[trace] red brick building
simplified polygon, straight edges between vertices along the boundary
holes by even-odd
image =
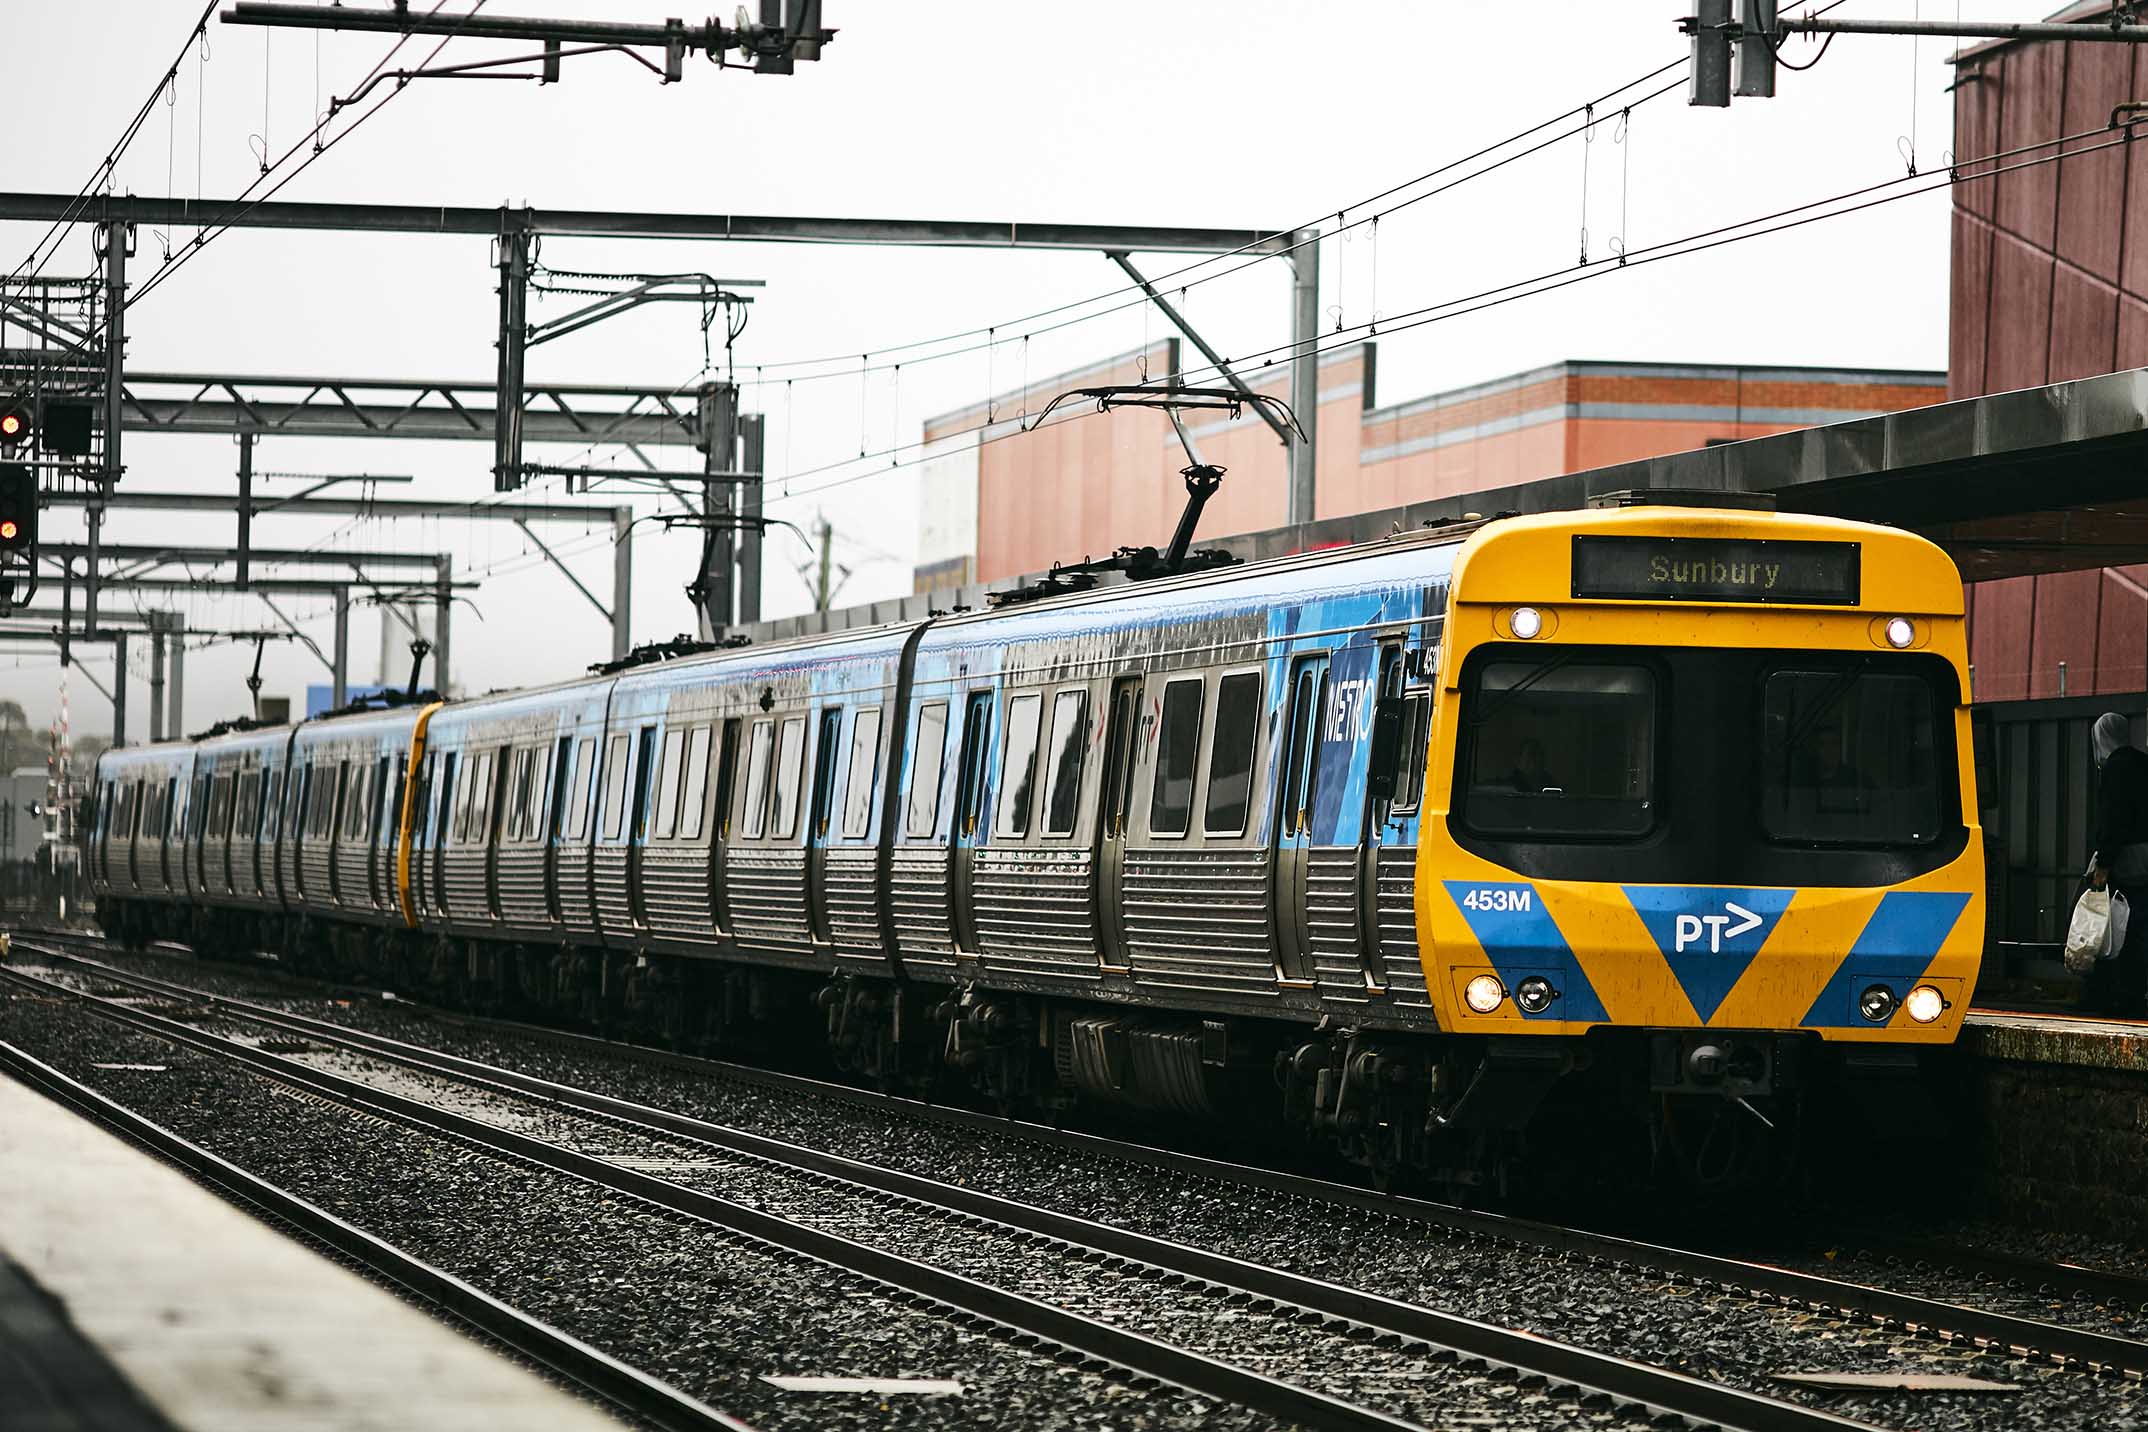
[[[1954,190],[1949,394],[1965,398],[2148,365],[2148,125],[2135,125],[2136,139],[1958,186]],[[1973,583],[1969,593],[1976,695],[1984,701],[2142,691],[2148,679],[2148,565]],[[2118,44],[2000,43],[1969,49],[1958,60],[1954,151],[1965,160],[2022,150],[2008,165],[2052,153],[2036,146],[2078,134],[2068,152],[2122,137],[2109,127],[2116,105],[2148,98],[2148,48]],[[2109,4],[2079,4],[2056,17],[2074,22],[2108,16]]]
[[[1946,393],[1943,373],[1569,361],[1385,407],[1376,402],[1377,346],[1368,343],[1335,349],[1321,356],[1315,518],[1354,514],[1940,401]],[[1176,369],[1177,345],[1168,342],[928,420],[917,590],[995,581],[1132,544],[1165,541],[1183,504],[1184,451],[1162,412],[1131,408],[1096,417],[1092,404],[1061,408],[1050,423],[1023,431],[1028,419],[1069,388],[1135,383]],[[1229,476],[1203,516],[1202,536],[1210,538],[1276,528],[1286,523],[1285,452],[1272,431],[1250,409],[1239,418],[1188,423],[1204,460],[1225,465]],[[1256,390],[1288,398],[1288,369],[1282,364],[1247,375]]]

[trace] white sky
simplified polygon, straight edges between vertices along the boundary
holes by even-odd
[[[569,60],[561,86],[421,80],[279,194],[279,199],[1280,228],[1334,212],[1684,55],[1683,0],[1360,0],[1330,7],[1270,0],[1066,4],[825,0],[841,38],[789,79],[718,70],[698,58],[675,87],[615,54]],[[1944,191],[1380,339],[1382,404],[1564,358],[1945,367],[1948,199]],[[130,368],[490,380],[497,309],[486,240],[232,230],[129,313]],[[1914,121],[1919,171],[1944,167],[1952,141],[1945,43],[1851,36],[1809,74],[1782,74],[1778,99],[1691,110],[1676,93],[1637,110],[1622,143],[1607,122],[1587,149],[1589,249],[1599,256],[1625,224],[1628,250],[1901,175]],[[849,355],[1021,316],[1121,287],[1118,271],[1096,254],[549,240],[542,258],[560,269],[690,271],[763,280],[738,365]],[[917,437],[921,420],[1017,384],[1163,337],[1162,320],[1131,308],[1030,341],[874,376],[761,387],[747,401],[771,416],[769,512],[807,526],[821,509],[835,521],[846,603],[908,591],[916,528],[915,470],[887,465],[817,495],[806,491],[857,469],[794,477]],[[1383,220],[1378,236],[1326,247],[1322,307],[1350,324],[1542,273],[1580,257],[1584,148],[1575,139]],[[197,0],[10,1],[14,57],[0,103],[11,189],[74,192],[177,51]],[[467,692],[567,676],[609,653],[607,626],[510,524],[257,522],[261,544],[456,552],[459,568],[496,569],[455,619],[455,680]],[[211,23],[206,66],[192,59],[119,168],[121,190],[233,197],[257,176],[256,136],[281,153],[316,113],[314,35]],[[659,305],[533,351],[533,378],[676,386],[702,367],[702,340],[690,305]],[[385,496],[489,497],[490,445],[270,440],[257,451],[257,469],[415,474]],[[1189,291],[1188,314],[1228,356],[1287,340],[1287,267],[1272,261]],[[643,525],[636,535],[635,639],[692,629],[685,597],[699,538]],[[235,450],[225,437],[127,438],[128,485],[234,492]],[[250,643],[189,652],[186,720],[191,727],[245,710]],[[2036,0],[1851,0],[1846,17],[2031,19]],[[49,720],[61,674],[48,651],[0,647],[0,692]],[[232,520],[118,511],[107,540],[230,543]],[[318,40],[321,99],[347,90],[393,43],[386,35],[329,34]],[[798,539],[770,530],[764,614],[809,606]],[[659,20],[655,1],[495,0],[498,13]],[[274,625],[256,598],[200,592],[175,603],[199,629]],[[585,583],[608,596],[612,557],[604,533],[553,529]],[[294,696],[327,673],[301,646],[268,649],[265,691]],[[377,616],[362,607],[352,617],[353,681],[374,676]],[[68,684],[77,729],[109,733],[105,700],[80,679]],[[130,736],[146,735],[146,644],[134,643]],[[19,262],[42,229],[0,223],[0,265]],[[441,62],[514,54],[512,42],[456,40]],[[285,606],[327,647],[327,601]],[[77,238],[47,271],[88,273],[87,238]],[[142,231],[134,273],[161,260],[163,239]],[[48,512],[48,538],[78,537],[78,514]],[[1186,261],[1149,255],[1151,273]]]

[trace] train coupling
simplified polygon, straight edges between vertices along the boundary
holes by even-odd
[[[1702,1029],[1658,1029],[1648,1031],[1650,1085],[1651,1093],[1712,1094],[1735,1100],[1768,1095],[1794,1088],[1802,1038],[1773,1032]]]

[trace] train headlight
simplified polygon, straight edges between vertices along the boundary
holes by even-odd
[[[1884,636],[1889,645],[1898,650],[1908,649],[1914,643],[1916,635],[1914,623],[1909,618],[1897,616],[1888,620],[1884,627]]]
[[[1524,606],[1516,608],[1511,614],[1509,623],[1511,631],[1516,638],[1524,640],[1533,640],[1543,632],[1544,626],[1543,614],[1536,608]]]
[[[1859,995],[1858,1008],[1862,1017],[1873,1024],[1884,1024],[1892,1016],[1897,1004],[1896,994],[1885,984],[1872,984]]]
[[[1524,1013],[1537,1014],[1547,1009],[1556,997],[1556,992],[1548,980],[1540,976],[1530,976],[1519,983],[1514,994],[1515,1003]]]
[[[1506,991],[1500,980],[1494,975],[1482,974],[1471,979],[1464,988],[1464,999],[1470,1009],[1479,1014],[1489,1014],[1495,1011],[1505,999]]]
[[[1913,988],[1903,1001],[1905,1011],[1914,1022],[1928,1024],[1936,1021],[1947,1007],[1947,1002],[1941,992],[1934,986],[1923,984]]]

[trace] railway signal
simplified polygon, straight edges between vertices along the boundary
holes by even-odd
[[[48,398],[43,402],[40,429],[42,445],[51,456],[86,457],[90,455],[94,404],[91,400],[79,398]]]
[[[37,479],[33,469],[23,464],[0,464],[0,554],[33,551],[37,536]]]
[[[11,400],[4,406],[0,406],[0,447],[11,449],[18,447],[29,439],[35,429],[29,407],[21,402]]]

